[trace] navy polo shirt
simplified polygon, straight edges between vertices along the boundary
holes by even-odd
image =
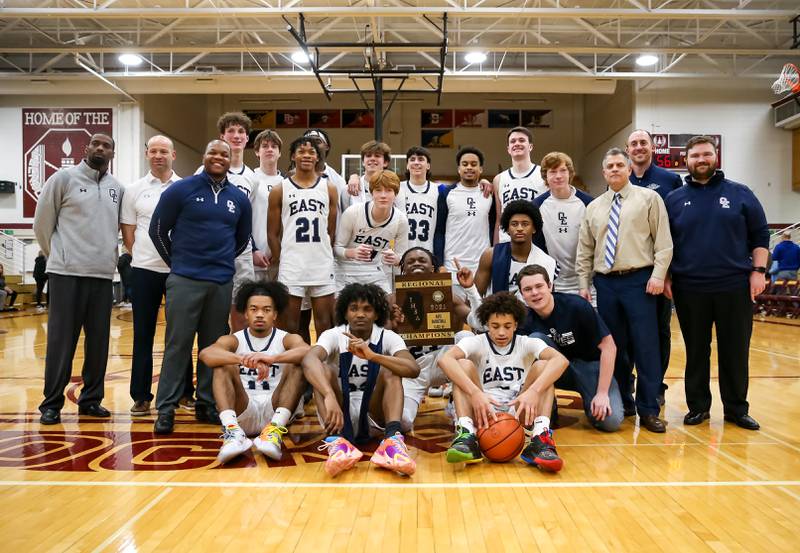
[[[575,294],[571,294],[555,292],[553,296],[555,304],[550,316],[546,318],[542,318],[533,310],[529,308],[527,318],[520,333],[528,334],[539,332],[547,335],[556,345],[559,351],[569,360],[576,359],[587,361],[597,361],[601,358],[598,346],[602,339],[610,333],[605,323],[589,302]]]
[[[641,178],[637,177],[632,171],[629,180],[632,184],[650,189],[656,192],[661,196],[662,200],[666,200],[667,195],[674,190],[680,188],[682,185],[681,177],[677,174],[658,166],[654,163],[652,163],[644,173]]]

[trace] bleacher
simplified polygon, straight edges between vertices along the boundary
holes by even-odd
[[[800,281],[796,279],[780,279],[768,284],[763,293],[756,297],[754,307],[754,314],[766,316],[770,316],[795,319],[800,317]]]

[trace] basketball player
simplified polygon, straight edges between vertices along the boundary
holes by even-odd
[[[347,184],[341,175],[332,167],[326,162],[331,149],[332,145],[329,135],[324,129],[318,128],[310,128],[302,135],[319,141],[321,155],[322,173],[330,182],[334,184],[341,198],[347,196]],[[344,209],[338,201],[337,204],[337,215],[340,215]]]
[[[446,377],[437,363],[440,356],[451,346],[433,345],[429,346],[416,346],[408,349],[414,357],[420,369],[420,373],[417,378],[403,378],[404,400],[402,423],[403,431],[409,432],[412,428],[420,406],[426,394],[433,388],[440,389],[448,382]],[[401,275],[418,275],[439,272],[440,266],[432,252],[418,246],[407,249],[400,262]],[[462,299],[453,296],[453,306],[454,328],[462,328],[465,319],[469,312],[469,308]],[[394,296],[390,296],[389,300],[392,307],[393,320],[389,321],[393,325],[402,321],[403,315],[401,309],[396,305]],[[454,344],[461,338],[473,334],[468,331],[462,331],[457,333],[454,339]],[[443,392],[439,392],[437,397],[441,396]],[[431,390],[430,395],[434,395]]]
[[[360,177],[355,174],[351,175],[348,182],[347,193],[341,198],[342,210],[356,203],[363,203],[371,199],[369,188],[370,179],[378,172],[389,167],[391,160],[391,150],[388,144],[371,140],[362,145],[360,153],[364,174]],[[395,198],[395,206],[401,209],[405,208],[404,194],[400,191]]]
[[[453,463],[482,461],[482,455],[476,437],[476,421],[479,428],[486,428],[492,419],[496,420],[496,411],[507,411],[516,416],[527,431],[533,425],[529,441],[522,453],[523,460],[544,470],[556,472],[562,468],[563,462],[558,456],[549,425],[549,416],[554,398],[554,383],[564,372],[568,365],[567,359],[540,339],[515,334],[518,326],[525,319],[526,311],[524,305],[509,292],[501,292],[487,297],[478,310],[478,317],[489,332],[462,339],[439,359],[438,364],[454,385],[454,397],[456,416],[456,436],[446,454],[447,461]]]
[[[482,193],[478,184],[480,179],[484,158],[483,152],[476,148],[467,145],[459,150],[456,157],[460,182],[450,185],[441,185],[439,189],[437,225],[434,241],[434,252],[438,258],[444,260],[445,268],[455,275],[459,269],[453,260],[457,258],[462,266],[467,266],[473,273],[477,270],[481,253],[491,245],[496,231],[496,221],[495,196],[485,197]],[[454,289],[459,296],[463,297],[464,293],[457,285]]]
[[[405,209],[409,224],[409,247],[419,246],[432,252],[436,225],[438,194],[438,185],[430,181],[431,158],[428,150],[419,146],[414,146],[406,152],[407,165],[406,180],[400,184],[405,194]]]
[[[515,127],[507,132],[507,150],[512,162],[511,167],[496,175],[493,181],[499,217],[510,201],[521,200],[533,201],[537,195],[544,193],[547,189],[537,165],[530,160],[533,149],[533,135],[527,127]],[[511,238],[504,232],[500,232],[499,242],[507,242]]]
[[[278,265],[278,280],[288,287],[290,297],[284,323],[288,332],[297,334],[302,300],[308,293],[311,298],[316,331],[320,334],[333,326],[332,317],[335,291],[333,249],[332,238],[335,234],[337,215],[335,207],[338,199],[336,187],[323,176],[318,175],[315,169],[320,156],[319,141],[308,137],[300,137],[290,144],[290,155],[295,166],[295,174],[274,187],[269,196],[268,223],[268,241],[272,257],[272,263]]]
[[[267,239],[268,201],[270,190],[283,181],[283,176],[279,170],[277,164],[281,155],[282,141],[280,136],[273,130],[269,129],[263,131],[256,136],[253,146],[256,156],[259,160],[259,167],[254,170],[253,188],[251,194],[251,199],[253,210],[253,224],[252,228],[253,246],[253,261],[256,280],[274,280],[277,275],[277,266],[271,263],[271,253]]]
[[[302,410],[301,398],[306,384],[299,363],[310,348],[299,335],[287,333],[275,327],[276,320],[288,303],[288,292],[282,284],[275,282],[245,282],[236,295],[236,306],[245,316],[247,327],[230,335],[221,336],[215,343],[199,352],[200,359],[213,370],[213,385],[214,397],[220,412],[224,441],[217,458],[220,463],[224,463],[249,450],[252,445],[265,455],[278,461],[281,457],[282,437],[286,433],[290,420]],[[253,442],[248,437],[258,435]]]
[[[359,443],[382,431],[385,437],[371,459],[376,465],[409,476],[415,472],[416,464],[410,457],[401,432],[401,419],[403,407],[403,393],[402,378],[416,378],[419,374],[419,367],[403,341],[396,333],[383,327],[388,320],[389,306],[385,293],[377,286],[369,284],[350,284],[343,289],[336,302],[336,321],[339,326],[323,332],[315,345],[304,358],[302,363],[305,376],[314,388],[315,402],[321,422],[330,435],[324,441],[330,455],[324,468],[332,477],[354,466],[363,455],[351,442]]]
[[[396,174],[387,170],[381,170],[372,175],[369,182],[370,199],[365,202],[352,205],[344,211],[340,220],[334,249],[339,271],[338,290],[351,283],[375,284],[389,294],[392,289],[391,277],[384,268],[398,266],[402,254],[407,250],[409,226],[404,212],[393,205],[400,186],[400,181]]]
[[[539,207],[543,224],[541,230],[534,235],[534,244],[544,250],[557,261],[559,268],[558,280],[553,281],[555,291],[576,294],[579,289],[578,279],[575,264],[580,226],[588,204],[592,201],[592,197],[571,185],[575,172],[572,160],[567,154],[560,152],[550,152],[542,159],[541,174],[550,190],[537,196],[533,203]]]

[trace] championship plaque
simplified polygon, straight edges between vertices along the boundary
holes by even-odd
[[[395,277],[395,300],[404,315],[404,321],[398,325],[396,331],[409,346],[438,345],[452,344],[455,332],[453,319],[452,278],[451,273],[426,273],[428,274],[399,276]]]

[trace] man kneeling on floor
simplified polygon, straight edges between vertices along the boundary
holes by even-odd
[[[235,307],[246,319],[248,327],[233,334],[220,337],[217,342],[200,352],[200,360],[213,369],[213,396],[220,412],[224,441],[217,458],[220,463],[224,463],[247,451],[254,443],[259,452],[278,461],[282,454],[282,435],[287,434],[287,426],[302,409],[301,399],[306,386],[300,362],[310,348],[298,334],[290,334],[275,327],[276,320],[287,304],[289,295],[285,286],[277,282],[248,282],[241,286],[235,298]],[[248,436],[257,436],[252,442]]]

